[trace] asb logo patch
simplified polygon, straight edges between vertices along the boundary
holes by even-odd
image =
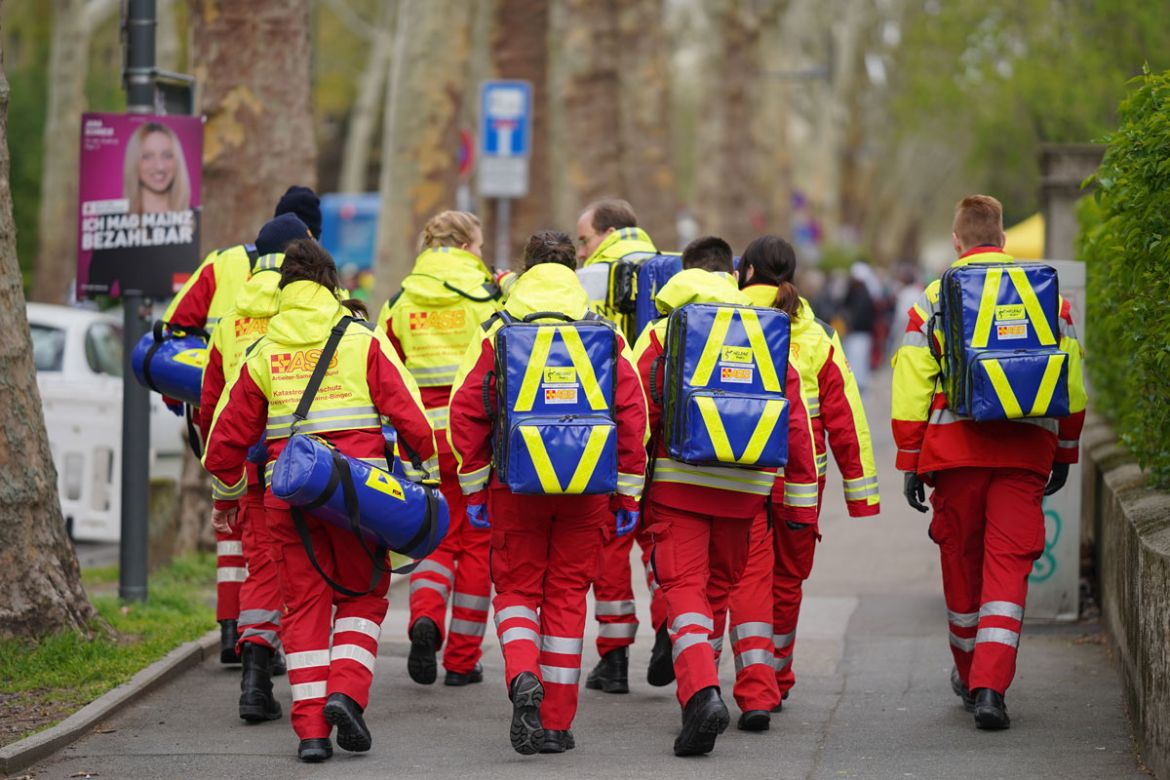
[[[576,404],[578,400],[578,390],[577,386],[556,388],[548,387],[544,389],[544,399],[546,404]]]
[[[249,317],[235,319],[234,325],[235,333],[237,339],[249,335],[262,335],[266,333],[268,322],[267,318],[254,319]]]
[[[439,311],[435,312],[421,311],[409,313],[409,327],[411,331],[423,330],[444,331],[462,330],[466,322],[466,312],[460,308],[455,310]]]
[[[270,356],[270,368],[272,375],[297,372],[310,372],[315,369],[322,351],[321,349],[312,349],[286,353],[275,353]],[[332,369],[338,365],[338,356],[334,353],[327,368]]]
[[[721,381],[727,383],[750,384],[753,382],[753,377],[754,371],[752,367],[733,367],[723,366],[721,369]]]

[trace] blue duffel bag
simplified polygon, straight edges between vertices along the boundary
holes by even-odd
[[[152,330],[141,338],[133,350],[131,358],[132,368],[139,383],[156,392],[181,401],[193,407],[199,407],[203,373],[207,358],[207,333],[199,329],[174,329],[158,320]]]
[[[362,460],[348,457],[315,436],[298,434],[291,437],[275,463],[271,479],[271,488],[274,496],[299,509],[345,530],[357,530],[368,543],[418,559],[430,555],[445,536],[449,526],[449,511],[446,501],[437,489],[412,482]]]

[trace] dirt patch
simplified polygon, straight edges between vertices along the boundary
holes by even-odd
[[[82,703],[69,696],[67,692],[54,689],[38,689],[13,693],[0,693],[0,747],[6,746],[62,720],[80,708]]]

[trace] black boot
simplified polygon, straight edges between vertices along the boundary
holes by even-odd
[[[655,643],[653,647],[647,672],[647,682],[652,686],[660,687],[668,685],[675,680],[675,673],[672,656],[672,645],[667,627],[665,623],[657,630]]]
[[[469,684],[480,683],[483,681],[483,668],[480,663],[476,663],[475,667],[470,672],[462,673],[447,671],[445,675],[444,685],[449,686],[465,686]]]
[[[284,654],[281,650],[276,650],[272,655],[271,673],[272,677],[283,676],[287,673],[287,667]]]
[[[768,711],[762,710],[752,710],[741,713],[737,725],[737,729],[752,732],[761,732],[769,730],[770,726],[770,715]]]
[[[575,748],[575,740],[571,730],[554,730],[546,729],[544,733],[544,742],[540,752],[546,754],[562,753]]]
[[[628,647],[623,647],[611,651],[602,656],[598,663],[587,677],[586,687],[590,689],[599,690],[609,693],[629,693],[628,676]]]
[[[239,701],[239,717],[250,722],[259,722],[278,719],[283,715],[280,703],[274,699],[270,670],[273,651],[269,648],[252,642],[244,643],[242,656],[243,668],[241,683],[241,695]]]
[[[984,730],[1001,730],[1010,728],[1010,720],[1007,713],[1003,695],[989,688],[978,688],[971,692],[974,697],[974,717],[977,728]]]
[[[300,741],[298,749],[298,758],[302,761],[308,763],[318,763],[323,761],[332,757],[333,751],[330,739],[326,738],[305,739]]]
[[[241,658],[236,649],[239,639],[237,620],[232,619],[218,621],[221,628],[220,661],[225,664],[237,664],[241,662]]]
[[[695,693],[684,707],[682,731],[674,743],[674,753],[678,756],[699,755],[709,753],[714,747],[717,736],[725,731],[730,721],[729,713],[720,696],[719,687],[710,686]]]
[[[409,633],[411,644],[408,659],[408,672],[411,679],[417,683],[427,685],[433,684],[437,677],[436,650],[439,644],[439,630],[431,619],[423,617],[416,620]]]
[[[512,746],[519,754],[532,755],[540,751],[545,742],[545,731],[542,725],[540,710],[544,695],[543,686],[537,677],[530,672],[522,672],[515,677],[510,686],[509,693],[513,706],[513,715],[510,730],[510,738]]]
[[[348,696],[342,693],[333,693],[327,699],[323,713],[326,721],[337,728],[337,745],[343,749],[352,752],[364,752],[369,750],[372,744],[372,738],[362,716],[362,709]]]
[[[973,713],[975,709],[975,701],[967,685],[963,683],[956,667],[952,667],[950,681],[953,692],[962,699],[963,706],[966,711]]]

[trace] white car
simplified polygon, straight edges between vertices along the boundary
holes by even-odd
[[[73,307],[30,303],[27,307],[35,363],[51,450],[57,473],[61,506],[72,538],[87,541],[117,541],[120,536],[121,446],[123,348],[121,315]],[[183,452],[185,422],[167,410],[159,395],[151,392],[151,477],[178,480]]]

